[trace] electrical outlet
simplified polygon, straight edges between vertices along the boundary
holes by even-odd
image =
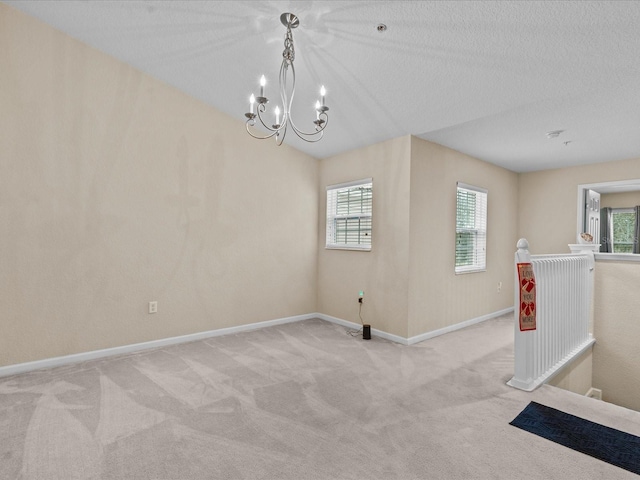
[[[501,281],[497,283],[497,293],[501,293],[502,286],[502,282]]]
[[[362,304],[363,302],[364,295],[364,291],[362,289],[360,292],[359,290],[358,302]]]
[[[148,307],[148,313],[150,314],[157,313],[158,309],[158,302],[156,301],[150,301]]]

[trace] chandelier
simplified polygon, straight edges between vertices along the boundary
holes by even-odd
[[[253,138],[265,139],[274,137],[278,145],[282,145],[289,126],[297,136],[308,142],[317,142],[323,137],[324,131],[328,123],[328,108],[325,104],[326,91],[323,85],[320,91],[320,98],[315,105],[315,119],[312,123],[316,126],[312,132],[304,132],[296,126],[291,116],[291,106],[294,98],[296,77],[294,65],[295,53],[292,32],[291,30],[299,26],[299,20],[297,16],[291,13],[283,13],[280,18],[281,22],[287,29],[284,42],[283,58],[279,75],[279,87],[282,106],[282,112],[277,105],[274,110],[274,123],[266,119],[266,105],[269,101],[265,94],[266,79],[263,74],[260,80],[260,94],[257,98],[252,94],[250,98],[250,111],[244,115],[247,117],[246,126],[247,131]],[[264,136],[253,131],[258,121],[267,132]]]

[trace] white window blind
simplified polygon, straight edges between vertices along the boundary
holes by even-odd
[[[486,240],[487,218],[487,202],[488,190],[459,182],[457,186],[456,211],[456,235],[455,258],[455,273],[466,273],[482,271],[486,270]]]
[[[370,250],[372,243],[372,178],[327,187],[327,211],[326,234],[326,248]]]

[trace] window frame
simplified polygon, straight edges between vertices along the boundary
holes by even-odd
[[[454,254],[454,270],[456,275],[461,274],[485,272],[487,261],[487,230],[488,196],[488,190],[484,188],[460,182],[456,183],[456,224]],[[474,228],[459,228],[458,214],[459,210],[459,193],[461,190],[472,193],[476,195],[476,201],[480,198],[481,202],[474,205]],[[473,259],[471,264],[457,265],[459,253],[458,234],[470,233],[474,235],[473,240],[473,250],[472,255]],[[481,256],[478,252],[482,252]]]
[[[372,246],[373,226],[373,178],[367,178],[359,180],[326,186],[326,218],[325,249],[334,250],[342,250],[371,251]],[[368,186],[371,188],[371,207],[369,212],[364,212],[343,214],[339,214],[330,207],[334,205],[337,211],[337,197],[339,193],[348,190]],[[337,231],[336,220],[356,220],[368,219],[370,223],[369,236],[369,244],[355,243],[337,243],[336,238]],[[367,231],[367,229],[359,228],[358,232],[363,231]],[[345,242],[347,240],[345,234]]]
[[[576,227],[576,238],[579,239],[581,233],[585,231],[584,221],[586,208],[585,196],[585,192],[590,189],[602,194],[616,192],[631,192],[640,190],[640,179],[636,178],[632,178],[623,180],[582,184],[578,184],[577,188],[576,207],[577,216]],[[595,252],[595,257],[597,261],[632,262],[640,263],[640,254],[620,254],[605,252]]]

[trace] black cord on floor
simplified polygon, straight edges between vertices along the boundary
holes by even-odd
[[[353,337],[359,336],[362,335],[362,329],[358,329],[360,330],[348,330],[347,333]]]
[[[355,337],[363,334],[363,328],[358,329],[360,330],[347,330],[347,334],[352,335],[350,336]],[[358,314],[362,325],[364,326],[364,321],[363,321],[361,313],[362,309],[362,304],[360,301],[359,306],[359,312]]]

